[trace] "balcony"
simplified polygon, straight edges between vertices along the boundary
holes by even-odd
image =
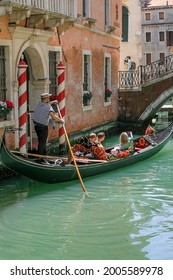
[[[0,16],[5,15],[3,14],[10,13],[9,26],[20,26],[21,21],[25,22],[25,28],[33,28],[49,30],[51,31],[53,27],[58,27],[60,34],[64,32],[74,25],[74,22],[77,21],[77,0],[10,0],[12,1],[6,0],[0,0]]]
[[[0,0],[0,6],[4,6],[3,5],[12,7],[12,9],[18,8],[23,9],[35,9],[46,12],[50,13],[54,13],[61,14],[65,16],[72,17],[77,17],[77,1],[75,0],[45,0],[10,0],[12,1],[6,0]]]

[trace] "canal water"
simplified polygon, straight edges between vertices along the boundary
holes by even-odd
[[[77,181],[55,185],[44,184],[18,176],[0,182],[0,259],[41,260],[48,260],[52,259],[59,260],[118,260],[173,259],[173,145],[173,138],[157,155],[145,161],[116,171],[85,179],[84,183],[90,197],[86,197],[83,193],[80,183]],[[117,136],[107,140],[107,144],[119,141]]]

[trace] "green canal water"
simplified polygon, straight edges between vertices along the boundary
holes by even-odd
[[[84,195],[80,183],[76,181],[59,185],[51,185],[39,183],[20,176],[1,181],[0,186],[0,260],[18,259],[23,260],[49,259],[62,260],[108,260],[161,259],[165,260],[173,259],[173,150],[173,138],[157,155],[141,163],[99,176],[92,177],[84,180],[85,186],[89,194],[89,198]],[[110,143],[116,140],[111,138]]]

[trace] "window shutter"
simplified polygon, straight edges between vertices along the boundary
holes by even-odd
[[[169,46],[170,46],[169,32],[170,31],[166,31],[166,45]]]
[[[122,41],[124,42],[128,42],[128,10],[127,8],[123,6],[122,9]]]

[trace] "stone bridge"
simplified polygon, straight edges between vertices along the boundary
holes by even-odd
[[[149,120],[154,116],[167,100],[169,100],[173,95],[173,55],[169,55],[163,59],[154,62],[148,65],[144,66],[139,66],[138,69],[129,71],[119,71],[119,93],[118,97],[119,107],[119,120],[122,121],[139,123],[140,124]]]

